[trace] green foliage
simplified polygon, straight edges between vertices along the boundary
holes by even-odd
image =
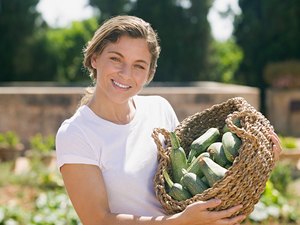
[[[23,59],[21,60],[15,60],[15,67],[14,71],[12,71],[15,81],[54,81],[56,78],[56,74],[57,56],[50,54],[49,48],[51,49],[50,45],[46,40],[45,36],[48,28],[41,28],[35,31],[35,32],[31,37],[26,40],[26,44],[21,48],[19,50],[15,55],[15,59]]]
[[[235,83],[234,76],[239,66],[239,65],[243,58],[243,54],[240,48],[236,44],[234,40],[235,39],[230,39],[224,42],[213,41],[212,44],[210,56],[211,66],[210,73],[210,77],[212,80],[221,82],[226,83]]]
[[[25,211],[21,208],[17,206],[11,205],[0,205],[0,225],[23,225],[28,224],[25,222],[29,220],[29,216],[26,211]]]
[[[21,174],[13,174],[11,168],[12,163],[10,162],[0,163],[0,186],[4,187],[13,187],[14,192],[19,190],[14,197],[14,201],[9,201],[9,204],[0,204],[0,225],[16,224],[21,225],[55,225],[59,224],[64,225],[77,225],[81,224],[72,206],[63,186],[63,183],[61,175],[58,170],[46,167],[41,163],[31,168],[31,170]],[[30,195],[32,195],[30,202],[26,201],[26,208],[18,202],[23,202],[22,198],[28,199],[28,196],[24,196],[29,192],[23,192],[23,188],[32,190]]]
[[[0,147],[5,148],[16,148],[19,143],[20,145],[20,139],[19,137],[15,132],[11,131],[6,131],[8,132],[0,133]]]
[[[130,0],[114,0],[112,5],[112,1],[110,0],[89,0],[90,5],[94,7],[99,9],[100,13],[99,18],[100,23],[114,16],[122,14],[128,14],[134,3],[134,1]]]
[[[280,136],[279,134],[280,142],[281,144],[284,149],[296,149],[298,147],[300,147],[300,146],[297,146],[297,139],[295,137],[285,136]]]
[[[69,82],[89,80],[89,76],[83,76],[83,68],[82,64],[83,56],[82,51],[86,44],[91,38],[94,32],[98,27],[97,22],[95,18],[93,18],[80,22],[73,22],[71,26],[68,28],[52,29],[48,29],[45,35],[45,40],[49,54],[56,58],[56,70],[55,72],[56,76],[55,80],[61,82]]]
[[[237,43],[242,49],[244,53],[244,59],[241,64],[239,71],[236,76],[236,79],[242,81],[246,84],[259,87],[263,90],[266,85],[262,75],[264,67],[269,63],[274,62],[278,62],[293,59],[300,59],[300,42],[298,41],[300,33],[299,25],[300,21],[300,1],[288,0],[283,2],[279,0],[266,0],[262,1],[258,0],[254,0],[250,1],[246,0],[239,0],[239,5],[242,11],[241,15],[237,16],[235,20],[235,27],[234,36],[236,37]]]
[[[24,52],[24,49],[27,49],[27,42],[33,33],[35,29],[38,25],[42,24],[42,21],[38,13],[35,8],[39,1],[40,0],[28,0],[24,1],[14,0],[1,0],[0,7],[0,53],[1,81],[13,81],[18,79],[16,72],[18,68],[19,62],[27,58],[20,57],[20,52]],[[25,55],[28,56],[30,51]]]
[[[255,206],[254,211],[249,215],[249,219],[256,222],[268,221],[272,218],[276,220],[277,221],[281,221],[296,222],[297,218],[297,216],[295,213],[295,206],[289,204],[288,199],[288,198],[284,196],[275,188],[273,183],[269,180],[266,185],[266,187],[264,192],[260,200]]]
[[[30,138],[29,143],[30,141],[30,149],[36,151],[40,152],[41,153],[47,153],[52,151],[55,150],[55,138],[53,135],[43,136],[42,134],[38,133],[37,134]]]
[[[82,51],[86,43],[91,37],[97,26],[97,22],[95,18],[92,18],[81,22],[73,22],[71,26],[66,28],[54,28],[40,29],[33,35],[24,51],[19,53],[23,60],[18,62],[18,66],[16,72],[20,78],[19,81],[55,81],[63,83],[66,82],[85,81],[89,81],[89,76],[83,76],[83,71],[82,62],[83,58]]]
[[[36,208],[31,216],[30,223],[32,225],[65,225],[67,220],[67,225],[77,225],[81,224],[77,215],[71,204],[71,203],[68,197],[64,192],[60,193],[58,192],[48,191],[40,194],[36,200],[36,205],[35,203]]]
[[[35,209],[29,212],[19,207],[12,205],[0,205],[0,225],[6,225],[10,224],[19,225],[80,225],[81,223],[68,197],[65,192],[61,191],[49,191],[47,192],[41,192],[36,199],[35,204]]]
[[[270,179],[275,189],[277,189],[281,194],[286,195],[287,193],[287,189],[288,185],[292,182],[292,172],[293,166],[290,164],[286,163],[278,162],[275,167],[271,174]]]

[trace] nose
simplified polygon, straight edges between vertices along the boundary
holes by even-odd
[[[127,64],[123,64],[119,71],[119,74],[123,76],[131,76],[131,69],[129,65]]]

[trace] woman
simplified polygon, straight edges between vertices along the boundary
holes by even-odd
[[[157,155],[155,143],[150,136],[154,127],[163,127],[171,131],[179,124],[174,111],[166,100],[158,96],[139,96],[138,94],[146,84],[151,81],[155,72],[160,50],[156,34],[148,23],[139,18],[131,16],[117,16],[105,22],[96,32],[84,51],[84,66],[88,68],[95,83],[95,91],[85,97],[82,104],[73,116],[62,124],[57,134],[56,143],[58,165],[62,174],[65,185],[73,205],[83,224],[87,225],[148,224],[170,225],[174,224],[203,225],[239,224],[245,217],[242,215],[231,218],[231,215],[240,209],[241,205],[219,212],[212,212],[207,210],[221,203],[216,199],[195,203],[189,206],[182,212],[174,215],[166,216],[154,194],[153,179],[157,164]],[[280,146],[276,135],[274,134],[275,150],[280,151]]]

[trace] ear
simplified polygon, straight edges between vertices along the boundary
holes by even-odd
[[[97,66],[97,54],[93,54],[91,58],[91,65],[95,70]]]

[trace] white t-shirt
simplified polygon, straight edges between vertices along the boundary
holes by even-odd
[[[80,107],[72,117],[63,122],[57,133],[56,140],[57,163],[59,167],[68,163],[78,163],[96,165],[101,169],[106,187],[110,209],[112,213],[126,213],[141,216],[155,216],[164,215],[164,212],[154,193],[154,185],[153,181],[157,166],[157,147],[151,135],[154,128],[164,128],[170,131],[174,129],[178,124],[178,120],[174,111],[170,104],[164,98],[157,96],[135,96],[134,100],[136,107],[136,112],[132,121],[125,125],[119,125],[103,119],[99,117],[86,105]]]

